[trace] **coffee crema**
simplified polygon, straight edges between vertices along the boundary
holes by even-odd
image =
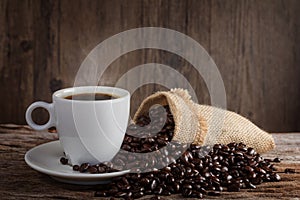
[[[70,95],[63,98],[70,100],[74,100],[91,101],[95,101],[108,100],[115,99],[119,98],[119,97],[112,94],[104,93],[84,93],[80,94]]]

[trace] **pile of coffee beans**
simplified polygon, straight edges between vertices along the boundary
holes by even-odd
[[[217,144],[213,146],[198,146],[191,144],[184,144],[172,141],[174,133],[174,121],[171,113],[169,107],[155,106],[145,115],[140,117],[135,124],[129,126],[122,145],[122,149],[111,162],[107,162],[94,165],[90,165],[87,163],[73,166],[73,170],[82,172],[97,173],[102,173],[113,172],[118,170],[129,169],[133,172],[114,179],[94,194],[98,197],[115,197],[129,199],[139,198],[145,195],[167,196],[173,194],[180,194],[184,197],[202,198],[205,195],[219,196],[223,190],[233,192],[237,192],[244,188],[248,188],[253,189],[262,182],[275,181],[280,181],[280,177],[277,173],[272,162],[280,162],[280,159],[276,158],[274,160],[264,159],[251,147],[247,147],[241,143],[231,143],[227,145]],[[60,163],[65,164],[69,161],[62,158]]]
[[[211,148],[192,145],[176,161],[165,167],[159,170],[145,173],[132,173],[116,178],[104,189],[95,193],[95,196],[105,197],[110,196],[128,198],[138,198],[147,195],[163,195],[180,194],[184,197],[188,197],[201,198],[205,195],[220,195],[224,189],[230,192],[237,192],[244,188],[254,189],[258,185],[263,182],[280,181],[280,176],[274,172],[273,161],[265,160],[252,148],[247,148],[243,143],[231,143],[227,145],[216,144]],[[203,148],[207,155],[203,157]]]

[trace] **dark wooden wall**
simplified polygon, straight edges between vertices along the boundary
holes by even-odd
[[[227,95],[228,109],[233,110],[249,118],[261,127],[269,131],[277,132],[288,131],[300,131],[300,0],[215,0],[211,1],[195,0],[151,0],[147,1],[135,0],[118,1],[114,0],[51,1],[47,0],[0,0],[0,123],[25,123],[24,114],[27,106],[34,101],[40,100],[51,101],[51,93],[57,89],[72,86],[77,71],[85,56],[100,42],[113,35],[125,30],[145,26],[154,26],[170,28],[184,33],[196,40],[208,51],[215,61],[222,75],[225,85]],[[173,54],[155,50],[139,50],[125,55],[115,61],[105,73],[99,84],[114,85],[118,78],[128,70],[137,65],[158,60],[163,63],[177,69],[181,73],[187,77],[196,90],[201,103],[210,103],[209,95],[202,78],[196,74],[188,63]],[[158,85],[148,85],[140,88],[133,94],[132,103],[133,112],[143,98],[155,91],[164,88]],[[42,122],[46,118],[41,113],[37,113],[37,120]]]

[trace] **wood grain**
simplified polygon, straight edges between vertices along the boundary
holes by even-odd
[[[31,102],[33,97],[34,73],[33,49],[34,41],[34,33],[32,29],[33,21],[33,17],[32,12],[33,6],[31,2],[21,1],[23,2],[15,1],[7,1],[5,2],[1,2],[1,6],[3,6],[1,14],[1,20],[6,21],[1,26],[1,38],[3,38],[1,44],[1,61],[0,83],[1,87],[0,91],[1,95],[0,101],[1,109],[1,118],[9,120],[17,119],[14,120],[24,121],[24,108]]]
[[[61,183],[54,180],[48,176],[37,172],[30,168],[24,161],[24,154],[31,148],[39,144],[45,143],[50,141],[57,140],[57,136],[55,133],[41,132],[34,131],[27,126],[23,126],[12,124],[0,124],[0,191],[1,199],[80,199],[94,198],[94,191],[101,186],[81,186]],[[255,189],[244,189],[240,192],[222,192],[222,197],[217,197],[205,196],[205,198],[212,199],[276,199],[293,199],[300,198],[300,159],[299,155],[300,137],[300,133],[283,133],[279,134],[273,134],[277,146],[275,150],[263,155],[264,158],[273,158],[278,157],[282,159],[281,163],[275,164],[283,181],[272,183],[263,183]],[[282,173],[287,167],[296,169],[296,174],[288,174]],[[183,199],[179,196],[174,195],[169,197],[162,197],[167,200],[176,199]],[[150,199],[150,195],[140,199]]]
[[[58,89],[72,86],[78,69],[81,63],[90,51],[99,43],[111,36],[125,30],[147,26],[155,26],[169,28],[186,34],[198,42],[205,48],[215,61],[223,78],[226,91],[228,108],[239,113],[248,118],[265,130],[274,132],[295,131],[300,131],[300,78],[300,1],[296,0],[240,0],[223,1],[219,0],[199,0],[175,1],[153,0],[96,0],[55,1],[49,0],[1,0],[0,8],[0,122],[4,123],[11,122],[25,124],[24,113],[30,103],[38,100],[51,101],[51,94]],[[169,52],[150,49],[133,51],[122,56],[113,62],[100,79],[99,85],[114,85],[121,76],[129,70],[144,63],[157,62],[170,66],[178,71],[188,79],[197,94],[199,102],[205,104],[210,104],[210,97],[206,84],[211,84],[214,80],[205,83],[200,75],[187,61]],[[131,104],[133,113],[144,98],[157,90],[168,89],[160,85],[150,84],[137,89],[133,95]],[[35,118],[39,123],[46,120],[45,112],[37,112]],[[140,74],[136,79],[141,81],[145,79],[146,74]],[[131,86],[132,82],[127,80],[124,88]],[[184,85],[178,81],[179,86]],[[189,49],[192,54],[194,49]]]

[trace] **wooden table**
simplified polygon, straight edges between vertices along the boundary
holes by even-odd
[[[57,198],[62,199],[84,199],[94,197],[94,191],[100,186],[81,186],[61,183],[54,180],[48,176],[35,171],[25,164],[24,158],[24,154],[31,148],[39,144],[55,140],[57,140],[57,133],[40,132],[34,131],[27,126],[23,126],[10,124],[0,125],[0,161],[0,199],[34,199],[38,198],[49,199]],[[216,199],[275,199],[300,199],[300,137],[300,133],[283,133],[279,134],[273,134],[277,146],[275,150],[263,155],[266,158],[273,158],[278,157],[283,160],[277,166],[279,172],[283,172],[286,167],[297,169],[295,174],[290,174],[280,173],[282,181],[274,183],[264,183],[260,185],[255,189],[243,189],[242,192],[234,193],[223,192],[221,197],[215,197],[205,196],[205,198]],[[164,197],[164,199],[173,199],[179,196],[172,196],[170,197]],[[149,199],[149,195],[141,199]]]

